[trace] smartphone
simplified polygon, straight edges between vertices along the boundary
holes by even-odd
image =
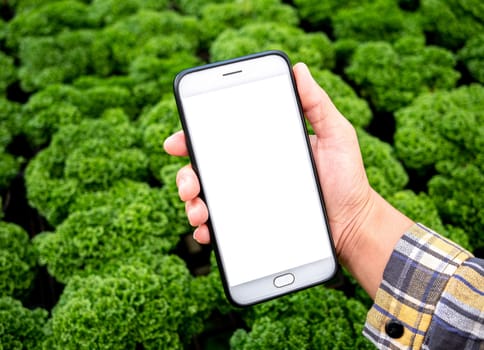
[[[193,168],[200,179],[202,199],[206,202],[209,213],[208,225],[227,297],[236,306],[251,305],[324,282],[332,278],[338,269],[323,200],[290,61],[284,52],[267,51],[255,54],[184,70],[177,75],[174,81],[174,92]]]

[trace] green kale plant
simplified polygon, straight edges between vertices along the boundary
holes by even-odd
[[[340,291],[326,288],[319,286],[255,306],[245,317],[250,331],[240,329],[235,332],[230,341],[231,348],[235,350],[268,349],[374,349],[373,345],[361,335],[367,310],[360,302],[348,298]]]
[[[349,9],[356,6],[372,2],[368,0],[361,1],[355,0],[349,0],[344,2],[337,0],[320,1],[316,0],[294,0],[294,4],[301,18],[308,22],[313,26],[317,28],[326,27],[330,26],[332,17],[341,9]]]
[[[445,225],[441,218],[435,202],[435,199],[423,192],[417,194],[410,190],[403,190],[395,193],[388,198],[389,201],[393,206],[406,215],[413,221],[421,223],[448,238],[468,250],[472,250],[469,240],[469,236],[463,229],[449,225]]]
[[[23,131],[26,135],[31,145],[35,148],[43,146],[50,141],[51,137],[60,127],[72,124],[79,124],[83,119],[90,118],[100,118],[106,110],[113,108],[121,108],[126,114],[132,118],[137,114],[137,108],[135,98],[129,89],[122,86],[105,84],[96,86],[91,86],[85,89],[79,89],[70,85],[63,85],[53,84],[34,94],[27,103],[22,106],[21,116],[25,122],[23,126]]]
[[[185,15],[189,15],[200,16],[202,9],[207,5],[223,3],[228,3],[233,2],[230,0],[174,0],[170,2],[177,8],[179,12]]]
[[[344,38],[334,41],[333,46],[335,51],[336,63],[336,69],[339,71],[343,71],[350,63],[352,57],[356,49],[361,43],[355,39],[349,38]]]
[[[334,65],[334,51],[331,43],[327,36],[322,32],[316,33],[306,33],[299,28],[275,22],[256,23],[247,24],[239,29],[228,29],[221,33],[213,42],[210,48],[210,57],[212,61],[216,61],[231,58],[264,50],[277,49],[285,51],[294,63],[302,61],[312,67],[322,69],[331,69]]]
[[[279,0],[241,0],[243,1],[229,2],[208,4],[201,8],[201,32],[204,42],[209,43],[215,39],[220,33],[227,29],[237,29],[242,27],[247,24],[270,22],[279,23],[284,25],[297,26],[299,21],[296,12],[293,7],[283,3]]]
[[[424,29],[431,41],[437,44],[450,49],[457,49],[463,45],[468,38],[484,32],[484,4],[479,0],[469,0],[465,1],[451,0],[422,0],[418,11],[422,21]]]
[[[173,80],[176,74],[183,69],[199,65],[203,63],[197,56],[180,48],[181,53],[176,53],[164,56],[160,54],[141,55],[134,59],[129,68],[129,76],[133,82],[133,90],[137,97],[144,97],[142,101],[145,107],[156,104],[166,94],[171,94],[173,90]],[[183,46],[183,41],[175,36],[170,36],[166,41],[182,43]],[[159,73],[164,71],[164,75]]]
[[[6,151],[8,146],[19,133],[22,124],[22,120],[20,112],[20,105],[10,101],[0,96],[0,191],[6,189],[9,185],[14,177],[18,174],[22,163],[22,159],[13,155]]]
[[[69,212],[69,207],[78,195],[86,192],[107,189],[120,179],[128,179],[144,181],[149,180],[148,159],[141,148],[141,133],[129,121],[123,111],[119,110],[109,110],[99,119],[87,119],[77,124],[69,124],[64,126],[55,134],[50,145],[35,156],[27,166],[25,176],[28,201],[43,214],[51,224],[56,225],[66,218]]]
[[[162,166],[170,164],[180,164],[179,159],[169,155],[164,151],[163,144],[164,140],[173,133],[181,129],[181,125],[174,99],[170,96],[163,99],[152,108],[146,110],[139,118],[137,123],[142,134],[143,150],[149,159],[149,166],[153,175],[160,180]],[[188,161],[184,160],[185,164]]]
[[[28,5],[29,9],[20,10],[8,24],[6,40],[7,46],[13,49],[17,49],[24,38],[35,36],[48,36],[58,34],[65,30],[83,29],[91,28],[95,26],[88,16],[89,12],[89,6],[81,1],[69,0],[63,0],[61,1],[30,1]]]
[[[74,123],[79,123],[83,118],[83,114],[79,108],[87,104],[87,98],[78,90],[69,85],[52,85],[32,95],[28,102],[22,106],[22,113],[25,117],[25,123],[23,130],[33,147],[38,147],[48,142],[57,129],[63,125]]]
[[[440,89],[444,90],[453,88],[460,76],[459,72],[454,69],[456,62],[454,55],[450,51],[434,46],[426,46],[422,37],[406,37],[400,39],[393,44],[386,42],[370,42],[362,44],[356,48],[350,64],[345,71],[347,75],[358,87],[361,95],[370,101],[377,110],[391,112],[410,104],[420,93]]]
[[[4,150],[12,141],[15,136],[19,135],[23,124],[21,112],[21,105],[17,103],[10,101],[3,97],[0,97],[0,149]]]
[[[6,36],[6,30],[7,24],[2,17],[1,19],[0,17],[0,40],[4,41]]]
[[[332,16],[333,34],[338,39],[353,39],[361,42],[372,41],[379,41],[394,42],[400,38],[406,36],[418,36],[423,34],[423,32],[418,17],[411,13],[406,12],[401,9],[397,1],[380,0],[367,3],[363,2],[361,5],[352,7],[343,7]]]
[[[475,85],[465,86],[449,91],[440,91],[424,94],[415,99],[408,107],[398,110],[395,114],[396,119],[395,148],[398,156],[407,167],[422,172],[427,171],[440,161],[445,160],[451,160],[461,164],[466,164],[484,151],[484,116],[482,112],[484,105],[484,88],[480,85]]]
[[[480,34],[474,36],[467,40],[465,46],[458,52],[458,56],[459,60],[463,61],[472,77],[478,82],[484,83],[484,34],[480,33]]]
[[[186,217],[181,216],[180,209],[176,210],[166,198],[165,190],[150,187],[145,183],[129,181],[119,181],[106,190],[87,193],[79,193],[71,206],[69,216],[56,228],[55,232],[45,232],[35,236],[33,242],[39,253],[39,263],[47,266],[49,273],[59,281],[66,282],[76,275],[86,276],[99,271],[105,266],[115,261],[122,261],[126,258],[143,254],[161,255],[175,248],[181,234],[190,230]]]
[[[192,231],[193,228],[189,225],[186,215],[184,203],[179,199],[178,188],[176,185],[176,175],[179,169],[189,162],[183,158],[179,158],[177,162],[172,162],[161,167],[160,174],[160,180],[163,185],[160,192],[163,199],[164,208],[163,206],[164,213],[168,218],[167,231],[177,235],[186,233]]]
[[[177,33],[167,33],[161,37],[156,35],[148,39],[143,45],[139,47],[135,56],[127,66],[125,75],[103,76],[102,70],[96,75],[92,74],[79,77],[72,83],[75,87],[83,91],[95,91],[103,88],[106,92],[105,96],[99,96],[98,101],[110,100],[110,96],[116,96],[116,91],[111,90],[120,88],[128,91],[129,96],[124,96],[117,101],[117,105],[111,105],[111,107],[128,107],[127,112],[132,118],[142,110],[156,104],[166,94],[172,94],[172,85],[174,76],[183,69],[203,63],[201,59],[196,55],[197,43],[183,32]],[[100,60],[93,58],[97,65],[105,59],[101,56]],[[102,51],[96,51],[96,54],[100,53]]]
[[[0,96],[3,96],[10,84],[17,80],[17,70],[15,66],[13,57],[11,57],[0,51],[0,67],[3,67],[0,71]]]
[[[363,99],[357,96],[356,92],[339,76],[327,70],[313,70],[312,75],[318,83],[328,94],[340,112],[351,122],[353,126],[363,128],[370,124],[372,117],[372,112],[367,102]]]
[[[402,164],[397,158],[393,148],[388,144],[369,134],[363,130],[357,128],[357,133],[360,145],[362,155],[367,175],[370,185],[381,195],[386,198],[390,196],[394,193],[404,188],[408,181],[408,176]]]
[[[200,256],[189,256],[186,262],[195,278],[175,252],[185,257],[185,244],[191,230],[175,181],[178,169],[189,162],[186,157],[169,157],[162,148],[165,138],[181,127],[172,92],[173,77],[184,68],[269,49],[285,50],[293,63],[304,61],[312,69],[314,77],[356,129],[367,174],[372,187],[413,220],[420,222],[475,253],[484,247],[483,232],[484,142],[482,53],[484,10],[480,0],[378,0],[374,1],[266,0],[8,0],[1,5],[0,36],[0,195],[7,199],[5,218],[11,220],[12,203],[18,203],[18,186],[24,177],[28,203],[42,216],[42,231],[31,240],[19,226],[0,221],[0,349],[186,349],[210,347],[220,316],[243,325],[230,339],[232,349],[368,349],[374,347],[360,335],[371,299],[347,274],[344,293],[319,286],[243,310],[232,307],[226,299],[213,254],[209,273],[201,276],[209,266],[198,266]],[[66,286],[60,295],[48,295],[56,303],[47,310],[24,308],[18,299],[35,305],[32,280],[39,264],[47,269],[48,278]],[[381,117],[396,118],[396,135],[382,135],[392,146],[369,134]],[[223,325],[228,331],[214,337],[227,339],[234,327]],[[408,188],[426,191],[417,194]]]
[[[189,42],[190,47],[198,48],[199,38],[199,25],[197,21],[194,17],[182,16],[173,11],[165,11],[159,12],[143,9],[128,17],[125,17],[110,25],[103,28],[96,37],[91,46],[93,55],[94,71],[96,75],[104,76],[123,73],[128,74],[130,65],[133,61],[141,56],[147,51],[146,45],[151,46],[155,40],[171,36],[169,49],[173,52],[177,47],[177,40],[183,35],[183,41]],[[157,49],[164,48],[160,45],[156,45]],[[162,71],[158,73],[162,76]]]
[[[98,25],[103,27],[111,24],[125,17],[127,17],[143,9],[157,10],[162,11],[167,9],[170,2],[167,0],[126,0],[122,1],[112,0],[93,0],[89,7],[89,18],[93,20]]]
[[[423,174],[438,174],[431,178],[428,184],[429,192],[444,222],[463,228],[469,236],[469,245],[476,248],[483,245],[481,234],[484,225],[484,221],[481,211],[484,174],[482,166],[484,149],[484,116],[482,112],[484,97],[484,87],[476,84],[445,92],[438,92],[425,94],[416,99],[411,105],[396,112],[397,126],[395,137],[395,146],[398,157],[409,167]]]
[[[167,154],[163,147],[163,143],[166,138],[174,132],[181,129],[180,122],[174,99],[170,96],[161,100],[157,105],[150,109],[138,119],[138,124],[143,136],[143,149],[149,160],[149,166],[152,174],[162,185],[161,191],[163,198],[168,205],[164,209],[164,213],[169,217],[168,228],[169,231],[179,234],[191,231],[190,227],[187,220],[185,210],[185,205],[180,199],[176,182],[176,175],[179,169],[189,163],[188,157],[174,157]]]
[[[16,15],[20,14],[21,13],[31,11],[44,5],[48,3],[52,3],[56,1],[64,1],[62,0],[9,0],[8,3],[8,9],[14,11]]]
[[[0,297],[7,296],[11,296],[17,298],[21,298],[26,296],[30,289],[35,276],[36,264],[37,256],[30,242],[30,238],[23,228],[15,224],[6,222],[0,221]]]
[[[44,345],[52,349],[136,349],[140,347],[144,349],[183,349],[183,345],[189,343],[192,336],[203,329],[202,319],[199,315],[199,308],[204,305],[204,300],[196,300],[191,297],[194,288],[193,279],[183,261],[175,256],[149,255],[144,258],[126,259],[105,267],[104,271],[84,278],[74,277],[68,283],[58,303],[53,310],[49,326],[52,332]]]
[[[212,251],[210,258],[209,272],[207,274],[198,276],[192,281],[195,286],[193,293],[194,300],[204,300],[204,302],[200,305],[205,308],[200,310],[207,316],[213,312],[217,312],[223,315],[229,314],[230,313],[243,314],[244,312],[232,305],[227,299],[225,294],[215,256],[215,255]]]
[[[21,66],[18,73],[21,83],[22,90],[30,92],[35,91],[56,83],[67,83],[80,76],[88,73],[92,65],[90,51],[90,45],[95,36],[95,32],[91,30],[78,30],[76,31],[64,31],[57,35],[48,36],[28,37],[24,37],[20,39],[18,56],[21,62]]]
[[[21,163],[19,159],[15,158],[14,156],[9,153],[4,151],[0,151],[0,190],[3,190],[9,186],[11,182],[19,172]]]
[[[22,306],[21,302],[11,297],[4,296],[0,298],[0,349],[18,349],[41,350],[43,342],[46,337],[46,333],[44,326],[48,316],[48,312],[40,308],[33,310],[28,309]]]
[[[476,157],[475,160],[463,165],[451,160],[437,163],[436,167],[438,174],[431,179],[428,184],[430,195],[442,216],[449,222],[462,228],[468,236],[469,241],[469,245],[462,245],[469,248],[484,248],[484,238],[482,234],[484,227],[484,214],[482,210],[484,203],[484,159],[483,154],[484,148]],[[460,239],[455,242],[461,243]],[[484,135],[481,133],[481,140]],[[449,237],[454,240],[453,236]]]

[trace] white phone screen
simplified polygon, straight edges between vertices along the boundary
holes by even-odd
[[[229,286],[235,286],[283,271],[330,257],[332,252],[321,202],[309,154],[303,126],[289,73],[279,73],[275,75],[248,81],[241,84],[194,94],[183,98],[184,115],[206,202],[209,209],[210,219]]]

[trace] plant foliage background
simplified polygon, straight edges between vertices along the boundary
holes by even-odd
[[[432,227],[482,257],[484,244],[484,4],[478,0],[347,0],[232,0],[3,0],[0,5],[0,193],[3,201],[0,226],[0,349],[360,349],[373,348],[360,334],[370,300],[346,272],[334,285],[317,287],[245,310],[233,309],[225,300],[209,247],[200,247],[191,240],[189,227],[174,182],[176,170],[188,160],[169,157],[161,148],[165,138],[180,127],[171,89],[173,76],[183,68],[268,49],[283,49],[293,62],[304,61],[341,110],[357,129],[370,182],[384,197],[415,220]]]

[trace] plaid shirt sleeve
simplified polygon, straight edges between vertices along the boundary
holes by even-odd
[[[375,298],[374,304],[368,313],[363,333],[369,339],[380,349],[443,349],[484,350],[484,260],[475,258],[467,251],[420,224],[415,224],[398,242],[385,269],[383,279]]]

